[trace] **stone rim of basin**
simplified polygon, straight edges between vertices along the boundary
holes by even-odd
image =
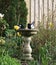
[[[18,31],[22,36],[29,37],[33,35],[37,34],[37,29],[19,29]]]

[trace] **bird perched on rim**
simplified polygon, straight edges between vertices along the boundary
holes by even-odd
[[[33,21],[32,23],[28,23],[28,29],[34,29],[34,26],[35,22]]]

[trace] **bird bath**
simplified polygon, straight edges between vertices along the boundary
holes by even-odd
[[[22,35],[23,39],[23,55],[22,60],[33,60],[31,53],[32,53],[32,49],[30,45],[31,39],[33,35],[37,34],[37,30],[35,29],[19,29],[18,32]]]

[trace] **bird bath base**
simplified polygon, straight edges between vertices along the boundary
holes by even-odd
[[[33,60],[31,53],[32,53],[32,49],[30,45],[31,39],[31,37],[23,37],[23,61],[24,59],[27,60]]]
[[[23,55],[22,60],[33,60],[31,53],[32,53],[32,49],[30,45],[31,39],[32,36],[36,34],[37,34],[37,30],[33,29],[35,30],[29,29],[19,29],[19,31],[17,32],[21,33],[23,40]]]

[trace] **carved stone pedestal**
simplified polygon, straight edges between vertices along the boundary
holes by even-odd
[[[31,37],[23,37],[23,59],[28,60],[33,60],[31,53],[32,53],[32,49],[30,45],[31,39]]]
[[[20,29],[19,31],[21,34],[23,38],[23,53],[22,60],[33,60],[31,53],[32,53],[32,49],[30,45],[31,39],[32,36],[36,34],[37,34],[37,30],[33,29],[35,30],[29,29]]]

